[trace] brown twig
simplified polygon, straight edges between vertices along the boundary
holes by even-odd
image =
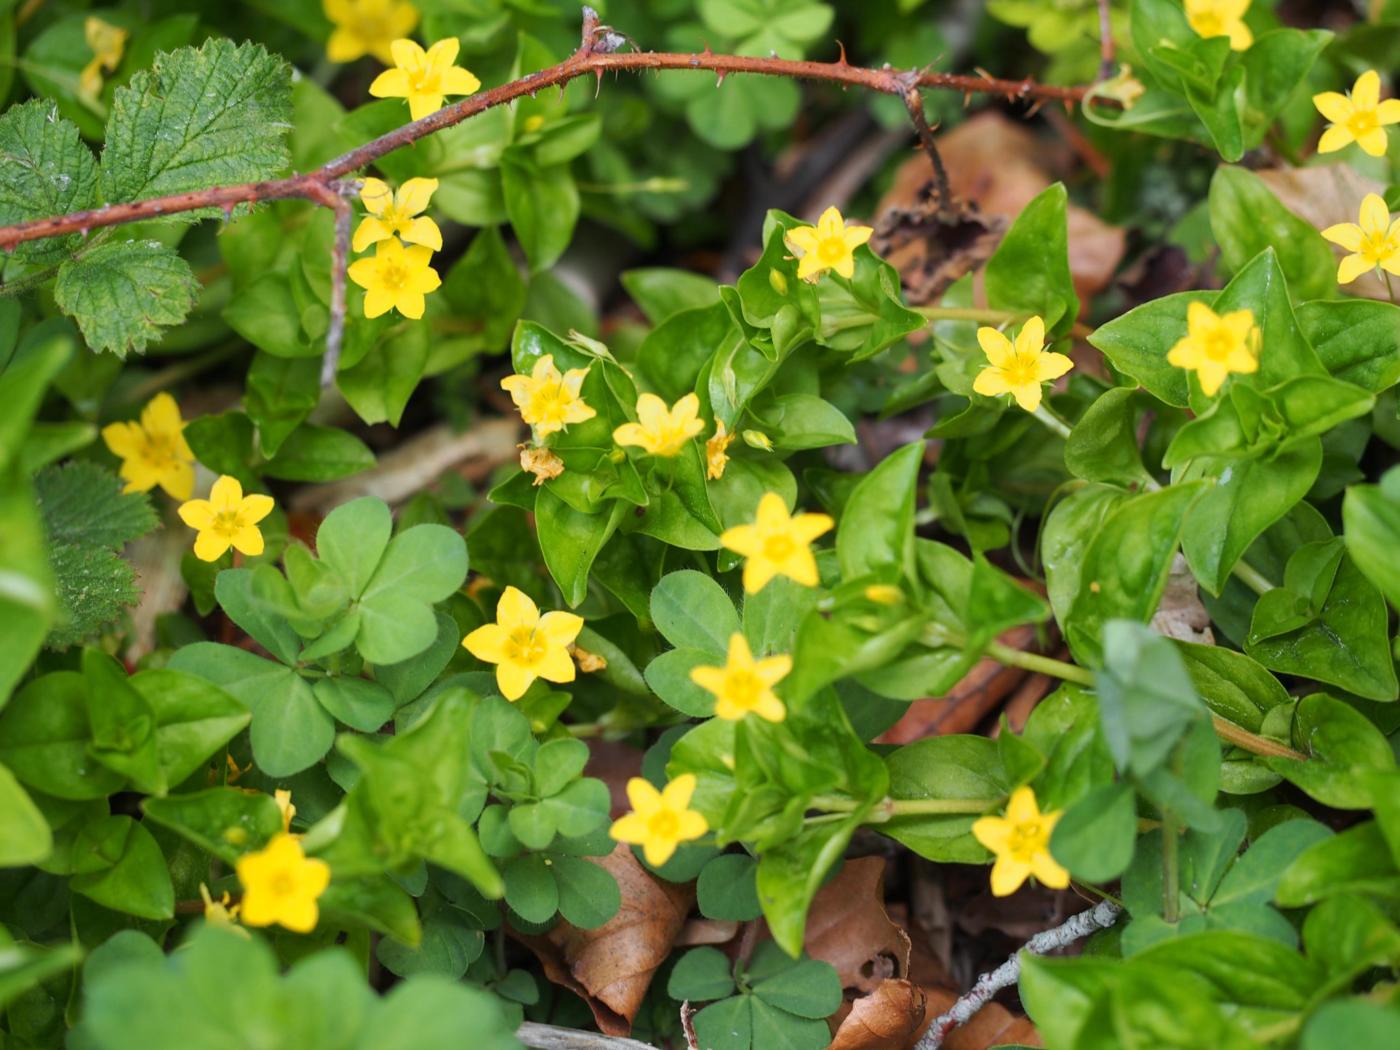
[[[917,79],[911,75],[903,99],[921,147],[929,157],[934,173],[932,188],[935,197],[934,206],[941,211],[950,207],[952,202],[948,176],[930,126],[924,113],[923,100],[917,86]]]
[[[1116,66],[1115,44],[1112,34],[1110,7],[1111,0],[1098,0],[1098,11],[1099,19],[1101,59],[1099,73],[1099,80],[1107,80],[1113,77]]]

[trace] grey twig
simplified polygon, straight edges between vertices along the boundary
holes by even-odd
[[[903,99],[917,135],[919,143],[931,161],[934,173],[934,192],[936,196],[936,205],[940,212],[949,208],[952,203],[948,175],[937,147],[932,130],[925,116],[922,96],[915,81],[908,86],[903,95]]]
[[[1101,61],[1099,72],[1099,80],[1107,80],[1113,77],[1116,65],[1115,45],[1112,34],[1110,7],[1111,0],[1097,0],[1099,20]]]
[[[1042,954],[1067,946],[1098,930],[1112,926],[1122,911],[1120,906],[1105,899],[1092,908],[1074,916],[1059,926],[1035,935],[1014,955],[996,969],[981,976],[970,991],[963,996],[946,1012],[933,1021],[923,1037],[916,1045],[915,1050],[939,1050],[948,1034],[969,1020],[1000,991],[1017,983],[1021,972],[1021,951]]]
[[[614,1037],[567,1028],[525,1021],[517,1030],[516,1037],[524,1046],[538,1050],[656,1050],[652,1045],[628,1038]]]

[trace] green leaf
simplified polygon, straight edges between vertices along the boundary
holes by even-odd
[[[358,598],[363,594],[383,555],[392,535],[392,517],[387,504],[375,497],[367,496],[345,503],[331,511],[322,522],[317,533],[317,552],[325,562],[340,573],[352,598]]]
[[[1275,895],[1276,903],[1283,907],[1302,907],[1331,897],[1373,893],[1389,900],[1400,899],[1400,876],[1380,829],[1375,821],[1367,821],[1309,846],[1284,871]]]
[[[996,251],[986,264],[986,290],[989,304],[995,308],[1042,316],[1048,332],[1057,335],[1065,333],[1078,315],[1079,305],[1069,270],[1067,230],[1067,193],[1062,183],[1056,183],[1043,191],[1026,205],[1006,233]]]
[[[174,891],[166,860],[152,833],[131,817],[114,815],[98,818],[80,831],[72,849],[76,872],[70,882],[71,888],[107,907],[146,919],[167,919],[173,917]]]
[[[1010,790],[999,750],[993,740],[974,736],[951,735],[923,739],[895,750],[886,760],[890,775],[890,797],[897,800],[950,799],[985,803],[988,810],[997,807]],[[970,834],[978,813],[949,815],[896,816],[881,826],[882,831],[926,858],[942,862],[977,863],[985,861],[987,852]]]
[[[244,853],[259,849],[283,829],[281,811],[271,795],[232,787],[214,787],[203,791],[142,800],[142,809],[148,819],[175,832],[231,865]]]
[[[6,1006],[39,984],[73,969],[81,959],[81,950],[77,944],[64,945],[50,949],[40,948],[22,944],[6,945],[4,961],[0,963],[0,1007]]]
[[[27,866],[43,861],[52,850],[53,840],[49,825],[43,814],[7,768],[0,764],[0,868]],[[4,988],[9,975],[0,973],[0,991]]]
[[[55,672],[30,681],[11,701],[0,717],[0,759],[20,781],[35,789],[62,799],[83,800],[102,798],[120,789],[126,778],[91,759],[87,749],[92,735],[88,723],[85,680],[77,672]]]
[[[1186,313],[1191,302],[1216,303],[1217,292],[1190,291],[1160,297],[1137,307],[1097,328],[1089,338],[1090,343],[1105,354],[1116,369],[1134,379],[1155,396],[1170,405],[1184,408],[1188,403],[1187,372],[1166,362],[1166,356],[1175,343],[1187,334]]]
[[[136,789],[147,793],[164,794],[168,784],[157,756],[154,712],[144,696],[130,685],[124,668],[110,655],[95,649],[85,649],[82,655],[82,669],[87,688],[88,713],[91,736],[91,754],[100,762],[128,778]]]
[[[740,622],[731,599],[711,576],[692,570],[683,570],[665,575],[652,591],[650,603],[651,616],[659,631],[675,647],[692,649],[722,657],[727,653],[730,636],[740,631]]]
[[[150,71],[138,72],[114,94],[101,164],[103,195],[109,202],[126,201],[198,190],[211,186],[272,179],[284,171],[290,158],[284,140],[291,119],[289,66],[254,43],[236,45],[228,39],[212,38],[196,49],[188,47],[157,55]]]
[[[301,311],[286,273],[262,273],[256,279],[239,287],[220,314],[234,331],[266,354],[280,359],[319,358],[323,348],[308,338],[302,328]],[[319,388],[319,361],[315,368]]]
[[[290,433],[262,469],[265,476],[289,481],[322,482],[336,480],[354,475],[375,466],[375,456],[358,437],[338,428],[303,423]]]
[[[1400,567],[1393,554],[1400,547],[1400,471],[1392,470],[1383,476],[1379,485],[1353,486],[1347,490],[1341,509],[1348,553],[1363,574],[1379,588],[1392,605],[1400,608]]]
[[[449,597],[460,588],[467,574],[467,549],[461,534],[443,525],[423,524],[409,528],[392,539],[362,595],[359,606],[360,626],[355,645],[370,663],[398,663],[427,649],[437,636],[437,624],[432,605]]]
[[[1332,294],[1336,286],[1336,264],[1331,249],[1314,226],[1295,215],[1284,206],[1259,176],[1243,168],[1224,166],[1218,168],[1211,182],[1209,201],[1211,228],[1220,246],[1224,263],[1232,271],[1238,271],[1266,247],[1272,247],[1277,255],[1280,267],[1294,295],[1304,299],[1319,299]]]
[[[558,909],[564,920],[581,929],[596,929],[618,914],[621,904],[621,894],[617,882],[610,873],[599,864],[585,858],[554,854],[551,858],[554,877],[558,892]]]
[[[587,595],[589,573],[594,559],[615,530],[626,505],[620,501],[614,502],[611,509],[597,514],[585,514],[574,509],[545,487],[538,492],[535,510],[537,534],[544,562],[563,593],[566,603],[572,608],[577,607]]]
[[[1143,466],[1136,433],[1137,407],[1140,399],[1133,388],[1113,387],[1100,394],[1075,425],[1065,444],[1064,456],[1066,468],[1074,475],[1089,481],[1128,484],[1139,483],[1148,476]]]
[[[161,328],[182,323],[196,302],[198,283],[187,262],[170,248],[155,240],[107,242],[62,264],[53,293],[60,308],[77,322],[89,347],[96,351],[109,351],[123,358],[130,352],[143,353],[151,343],[160,341]]]
[[[1400,1009],[1390,1005],[1381,1005],[1362,999],[1344,999],[1325,1003],[1308,1019],[1302,1034],[1299,1050],[1351,1050],[1349,1048],[1392,1045],[1400,1042]]]
[[[1299,701],[1293,723],[1293,739],[1308,757],[1304,760],[1271,757],[1264,760],[1267,765],[1323,804],[1340,809],[1368,809],[1374,804],[1367,776],[1371,771],[1387,771],[1395,769],[1395,757],[1384,735],[1363,714],[1341,701],[1318,692]]]
[[[1257,733],[1268,711],[1292,699],[1283,685],[1258,662],[1242,653],[1220,646],[1178,642],[1177,646],[1196,690],[1210,709],[1224,718]]]
[[[49,217],[89,208],[97,202],[98,166],[75,125],[59,117],[53,101],[36,97],[0,113],[0,226]],[[82,241],[77,234],[16,245],[16,258],[37,264],[51,264],[69,255]]]
[[[517,148],[510,148],[503,156],[500,169],[506,212],[534,272],[547,269],[557,261],[571,241],[580,210],[579,192],[568,164],[542,166]]]
[[[706,1002],[726,998],[734,993],[735,983],[732,973],[732,965],[723,952],[711,947],[700,947],[687,952],[678,960],[668,980],[667,992],[673,999]]]
[[[1109,621],[1104,628],[1104,668],[1095,677],[1104,734],[1118,769],[1142,776],[1160,767],[1187,729],[1202,717],[1204,709],[1174,644],[1145,626],[1125,620]]]
[[[1078,878],[1093,882],[1108,882],[1120,876],[1131,861],[1137,834],[1137,814],[1135,797],[1130,785],[1119,783],[1094,789],[1069,808],[1055,825],[1051,846],[1052,855]]]
[[[628,270],[622,273],[620,279],[629,296],[635,301],[651,324],[659,326],[674,314],[687,310],[706,308],[718,305],[720,301],[715,280],[686,270],[657,267]]]
[[[261,600],[257,589],[258,573],[254,570],[237,568],[221,571],[215,581],[215,595],[220,605],[232,621],[284,665],[292,666],[296,663],[301,640],[283,616],[266,602]]]
[[[429,326],[410,322],[402,322],[375,339],[373,343],[353,365],[343,365],[336,378],[336,385],[359,417],[367,424],[387,423],[398,427],[409,399],[423,378],[430,351]],[[353,325],[350,330],[351,337],[356,330]]]
[[[1400,378],[1400,307],[1390,303],[1348,298],[1339,300],[1303,303],[1297,310],[1297,319],[1304,335],[1314,348],[1322,363],[1334,377],[1377,393],[1392,387]]]
[[[393,717],[395,707],[393,697],[382,685],[360,678],[337,675],[318,680],[313,687],[317,701],[338,720],[351,728],[370,733],[378,731]]]
[[[823,961],[804,957],[794,960],[783,955],[772,941],[758,947],[745,973],[754,996],[771,1006],[790,1014],[816,1020],[824,1019],[836,1011],[841,1005],[841,985],[835,967]]]
[[[850,580],[873,572],[891,582],[913,572],[913,518],[918,478],[924,447],[922,441],[909,444],[886,457],[856,485],[847,501],[837,530],[836,551],[843,577]]]
[[[505,901],[510,908],[528,922],[544,923],[553,917],[558,908],[559,901],[558,890],[550,867],[542,855],[532,854],[516,858],[507,863],[503,870],[505,882]]]
[[[745,853],[729,853],[713,858],[701,870],[696,887],[698,904],[702,914],[708,918],[733,921],[749,921],[761,915],[755,880],[757,860]]]

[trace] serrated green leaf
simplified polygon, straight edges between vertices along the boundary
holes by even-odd
[[[53,294],[60,308],[77,322],[89,347],[95,351],[107,351],[124,358],[131,350],[140,353],[161,336],[160,327],[180,324],[195,304],[199,285],[186,261],[175,251],[155,240],[128,241],[106,243],[61,265]]]
[[[97,164],[75,125],[59,117],[54,102],[38,97],[9,109],[0,118],[0,225],[53,216],[90,207],[96,202],[98,174]],[[82,241],[77,234],[18,245],[15,250],[17,258],[33,263],[50,263],[62,258]]]

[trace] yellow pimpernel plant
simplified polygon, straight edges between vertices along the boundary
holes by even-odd
[[[509,393],[524,422],[533,427],[539,438],[564,430],[569,424],[580,423],[595,417],[596,411],[581,398],[581,389],[589,368],[570,369],[561,373],[555,364],[552,355],[546,354],[536,361],[529,375],[513,374],[501,380],[501,387]]]
[[[481,86],[479,79],[465,69],[454,65],[461,43],[454,37],[438,41],[425,51],[420,45],[409,39],[396,39],[390,46],[394,67],[383,72],[370,84],[369,93],[378,98],[403,98],[408,100],[411,118],[418,120],[441,109],[447,96],[462,96],[474,94]]]
[[[420,16],[418,9],[406,0],[323,0],[323,11],[335,28],[327,41],[326,51],[328,60],[338,63],[348,63],[370,54],[387,66],[394,63],[391,46],[394,41],[408,36],[418,24]]]
[[[463,639],[462,644],[477,660],[496,665],[496,681],[504,698],[511,701],[519,700],[538,677],[556,684],[572,682],[577,674],[569,649],[584,625],[583,618],[571,613],[554,610],[542,615],[534,601],[517,588],[507,585],[498,602],[495,622],[476,628]]]
[[[245,925],[260,927],[276,924],[297,933],[309,933],[316,927],[319,916],[318,900],[329,884],[331,875],[329,866],[322,860],[307,857],[299,837],[283,832],[275,835],[263,849],[240,857],[236,864],[236,873],[245,891],[240,906],[240,918]]]
[[[617,445],[641,447],[645,452],[658,457],[668,458],[678,455],[690,440],[704,430],[704,423],[699,416],[699,397],[693,393],[685,395],[669,408],[661,398],[651,393],[642,393],[636,403],[637,421],[620,425],[614,430],[613,437]]]
[[[655,867],[665,864],[673,855],[679,844],[699,838],[708,831],[708,824],[703,815],[688,808],[697,784],[696,777],[688,773],[676,777],[660,792],[642,777],[632,777],[625,788],[633,811],[612,823],[610,834],[613,839],[628,844],[641,846],[647,863]]]
[[[1214,396],[1230,374],[1251,374],[1258,370],[1257,344],[1259,336],[1252,311],[1244,309],[1218,315],[1212,308],[1201,302],[1191,302],[1187,312],[1188,333],[1174,344],[1168,352],[1167,361],[1174,366],[1194,371],[1205,396]]]
[[[758,593],[774,576],[784,576],[803,586],[814,587],[820,582],[815,558],[811,549],[812,542],[835,526],[833,519],[824,513],[789,513],[782,496],[769,491],[758,502],[754,523],[730,527],[720,535],[722,547],[744,556],[743,587],[748,594]]]
[[[184,423],[177,404],[171,395],[161,392],[145,405],[138,421],[112,423],[102,428],[101,435],[109,450],[123,461],[118,474],[126,481],[125,492],[146,492],[158,485],[173,498],[188,501],[194,490],[194,456],[183,435]]]
[[[359,195],[369,214],[361,221],[354,234],[352,245],[354,252],[362,252],[371,245],[397,236],[404,244],[421,245],[435,251],[442,249],[442,234],[434,220],[421,214],[426,210],[439,184],[437,179],[423,178],[408,179],[395,193],[382,179],[366,178]]]
[[[819,218],[817,224],[797,227],[787,232],[785,238],[787,245],[800,253],[798,277],[807,281],[816,281],[829,268],[848,280],[854,275],[854,250],[869,240],[873,232],[871,227],[847,224],[835,206],[826,209]]]
[[[422,317],[426,307],[425,296],[441,285],[440,277],[430,264],[433,251],[422,245],[412,245],[406,248],[396,237],[378,242],[375,256],[358,259],[347,268],[349,278],[365,290],[364,311],[366,318],[375,318],[395,308],[405,317],[416,320]]]
[[[209,499],[191,499],[182,504],[177,511],[186,525],[197,530],[194,552],[199,559],[208,562],[217,561],[230,547],[247,556],[261,555],[264,549],[264,540],[257,524],[273,510],[274,502],[270,496],[259,494],[244,495],[240,481],[225,474],[213,484]]]
[[[1034,316],[1024,323],[1014,343],[997,329],[985,326],[978,329],[977,339],[989,363],[980,371],[974,382],[974,391],[984,396],[998,396],[1010,392],[1021,409],[1034,413],[1040,406],[1043,395],[1043,383],[1061,377],[1073,367],[1073,362],[1066,355],[1044,350],[1045,326],[1042,318]]]
[[[1320,138],[1317,149],[1319,153],[1336,152],[1355,142],[1370,156],[1381,157],[1387,152],[1386,126],[1400,123],[1400,99],[1380,99],[1381,81],[1377,71],[1369,70],[1358,76],[1349,94],[1330,91],[1313,95],[1313,103],[1319,113],[1331,123]]]
[[[781,722],[786,716],[786,707],[773,691],[773,687],[791,672],[793,659],[787,655],[777,655],[755,660],[744,634],[736,632],[729,638],[725,667],[697,666],[690,671],[690,678],[697,685],[714,695],[716,699],[715,716],[723,720],[736,721],[751,713],[770,722]]]
[[[1185,12],[1189,25],[1202,38],[1228,37],[1231,49],[1239,51],[1248,49],[1253,44],[1253,34],[1243,20],[1252,0],[1185,0]]]
[[[723,420],[717,418],[715,433],[706,441],[706,475],[709,480],[721,480],[729,460],[727,449],[733,441],[735,436],[729,433]]]
[[[1013,893],[1032,875],[1048,888],[1061,889],[1069,885],[1069,873],[1052,857],[1049,846],[1052,832],[1061,815],[1060,811],[1041,813],[1034,791],[1026,785],[1012,792],[1004,816],[984,816],[975,821],[972,827],[974,838],[996,856],[990,879],[993,896],[1007,896]]]
[[[1360,206],[1357,224],[1349,223],[1336,224],[1321,231],[1324,238],[1350,252],[1339,263],[1337,279],[1340,284],[1351,283],[1367,272],[1380,268],[1389,274],[1400,275],[1400,217],[1392,222],[1384,199],[1375,193],[1366,194]]]
[[[127,30],[107,22],[97,16],[89,16],[84,22],[84,39],[94,55],[79,74],[79,94],[85,98],[94,99],[100,94],[104,79],[104,72],[108,74],[115,72],[120,64],[129,35]]]

